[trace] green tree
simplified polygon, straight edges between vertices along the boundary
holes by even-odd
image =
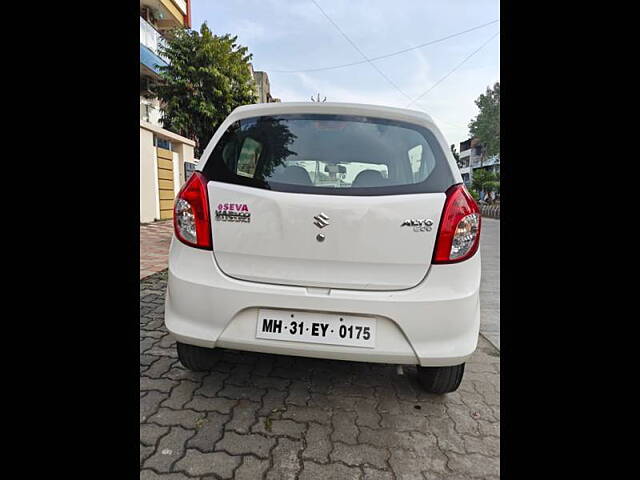
[[[481,169],[477,169],[473,171],[471,185],[473,190],[477,192],[483,191],[487,192],[492,191],[500,192],[500,180],[498,176],[494,173],[488,170]]]
[[[261,167],[260,175],[263,179],[271,176],[277,167],[284,165],[285,160],[292,156],[297,156],[297,152],[289,150],[288,146],[294,142],[297,136],[292,133],[284,120],[268,116],[263,116],[258,118],[255,124],[246,130],[246,137],[256,138],[265,143],[270,153],[263,161]]]
[[[256,102],[255,87],[248,64],[252,57],[247,48],[236,44],[237,37],[229,35],[217,36],[203,23],[199,31],[186,29],[175,29],[167,37],[166,44],[161,47],[161,53],[169,60],[169,65],[160,67],[161,83],[155,88],[162,103],[163,127],[196,141],[195,156],[200,157],[204,148],[216,130],[233,109],[242,105]]]
[[[469,130],[472,136],[478,137],[483,147],[483,153],[486,157],[490,157],[494,155],[499,155],[500,151],[500,84],[498,81],[492,88],[488,87],[485,93],[480,95],[475,102],[480,111],[478,115],[469,123]]]

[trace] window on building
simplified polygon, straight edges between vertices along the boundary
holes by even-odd
[[[158,147],[166,149],[172,151],[172,147],[171,142],[165,139],[160,138],[156,136],[155,138],[154,136],[154,143],[156,147]]]

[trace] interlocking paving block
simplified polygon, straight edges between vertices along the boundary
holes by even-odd
[[[216,443],[222,438],[224,431],[224,426],[229,420],[231,416],[213,412],[208,412],[205,417],[198,421],[197,427],[197,433],[188,441],[187,446],[189,448],[195,448],[203,452],[212,452]]]
[[[262,458],[267,458],[270,450],[276,443],[275,439],[266,437],[258,434],[248,434],[244,435],[231,431],[226,431],[222,439],[216,445],[216,450],[223,450],[233,455],[241,455],[252,454]]]
[[[233,470],[238,467],[241,461],[241,457],[230,455],[224,452],[202,453],[193,449],[189,449],[183,458],[178,461],[175,466],[176,470],[185,472],[191,476],[200,476],[214,474],[221,478],[228,479],[233,478]]]
[[[243,457],[243,462],[239,468],[235,471],[234,480],[251,480],[260,479],[269,467],[269,461],[260,459],[250,456]]]
[[[266,477],[267,480],[294,480],[302,467],[297,456],[303,447],[303,443],[299,441],[293,441],[286,438],[280,438],[277,445],[271,452],[273,464],[273,468],[268,471]]]
[[[155,446],[159,438],[169,432],[169,427],[163,427],[152,424],[141,424],[140,427],[140,443],[146,446]]]
[[[252,425],[257,422],[257,412],[260,407],[260,403],[241,399],[233,409],[231,420],[226,426],[226,430],[234,430],[240,433],[248,433],[250,430]]]
[[[351,466],[370,465],[379,468],[384,468],[390,455],[386,449],[364,444],[353,445],[349,445],[337,442],[330,456],[333,461],[340,461]]]
[[[144,462],[143,467],[152,469],[158,472],[168,472],[172,471],[172,466],[175,461],[182,457],[185,449],[185,444],[190,437],[195,433],[177,426],[172,428],[168,434],[161,438],[159,442],[154,454]]]
[[[306,436],[306,447],[302,454],[303,459],[309,459],[320,463],[324,463],[328,461],[330,453],[333,447],[330,437],[330,428],[326,426],[309,422],[309,429]]]
[[[322,465],[312,462],[306,461],[303,464],[303,469],[298,478],[301,480],[354,480],[362,478],[360,470],[358,468],[350,467],[337,463]]]
[[[479,338],[478,348],[467,364],[464,380],[458,391],[445,395],[428,394],[419,388],[414,367],[405,367],[403,375],[398,375],[394,365],[371,364],[227,351],[211,372],[189,372],[179,362],[173,340],[164,328],[163,317],[167,272],[163,271],[141,280],[140,321],[140,446],[141,480],[201,478],[272,479],[411,479],[428,480],[499,479],[500,431],[500,353],[483,337]]]
[[[300,439],[304,438],[304,435],[306,428],[305,424],[286,419],[273,419],[270,417],[259,417],[257,423],[253,425],[252,430],[253,432],[268,436],[285,436]]]

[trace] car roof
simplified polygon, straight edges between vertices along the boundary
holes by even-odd
[[[279,102],[254,104],[238,107],[229,115],[235,120],[255,116],[287,114],[315,113],[353,115],[359,115],[413,122],[434,124],[433,120],[426,112],[400,108],[377,105],[352,103],[330,102],[313,102]]]

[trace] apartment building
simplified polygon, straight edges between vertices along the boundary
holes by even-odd
[[[190,28],[190,0],[140,0],[140,118],[155,125],[160,125],[160,116],[159,103],[154,94],[153,87],[159,77],[159,66],[167,66],[167,61],[160,52],[159,47],[163,44],[165,34],[173,28],[182,27]]]
[[[167,64],[167,59],[162,56],[160,48],[168,31],[174,28],[191,27],[191,0],[140,0],[140,222],[145,223],[172,218],[174,199],[194,163],[193,154],[195,142],[163,128],[161,121],[160,104],[154,93],[154,86],[159,78],[159,67]]]
[[[498,174],[500,173],[500,158],[498,154],[491,157],[485,157],[483,154],[483,148],[478,138],[473,137],[460,143],[459,164],[459,168],[464,182],[467,187],[470,187],[473,176],[473,172],[478,169],[489,170]]]

